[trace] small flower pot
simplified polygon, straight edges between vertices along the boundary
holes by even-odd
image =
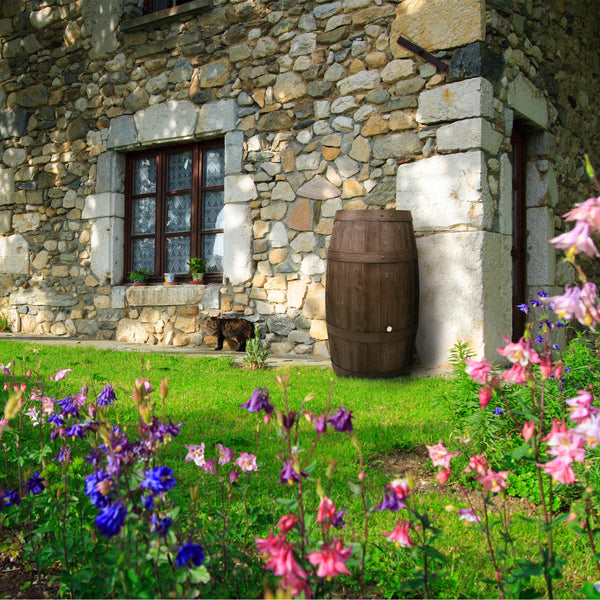
[[[193,273],[191,283],[196,285],[205,283],[204,282],[204,273]]]
[[[176,284],[175,279],[175,273],[164,273],[164,281],[165,285],[174,285]]]
[[[145,286],[147,285],[146,282],[132,282],[131,286]]]

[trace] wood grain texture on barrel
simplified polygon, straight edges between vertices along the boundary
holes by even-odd
[[[418,301],[419,295],[417,253],[411,214],[407,211],[383,210],[348,210],[336,212],[327,260],[326,301],[326,320],[332,364],[336,374],[343,376],[370,377],[393,377],[407,373],[411,362],[418,321]]]

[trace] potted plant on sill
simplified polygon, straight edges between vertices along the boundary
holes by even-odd
[[[189,265],[189,269],[192,279],[191,284],[199,284],[203,283],[205,271],[206,271],[206,262],[201,258],[191,258],[187,264]]]
[[[130,280],[133,286],[142,286],[146,285],[147,280],[150,276],[150,273],[144,268],[142,269],[135,269],[130,272]]]

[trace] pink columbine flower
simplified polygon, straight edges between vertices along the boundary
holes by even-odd
[[[515,384],[523,384],[527,381],[528,377],[526,367],[519,364],[520,363],[516,363],[502,375],[501,379],[509,382]]]
[[[492,396],[492,388],[487,385],[480,387],[479,394],[479,402],[482,409],[484,409],[488,405],[491,400]]]
[[[203,441],[200,445],[186,445],[188,452],[184,462],[188,462],[193,461],[197,466],[202,467],[205,462],[204,453],[205,445]]]
[[[216,467],[214,458],[209,460],[206,460],[202,466],[201,464],[201,467],[206,473],[211,474],[215,474],[216,472]]]
[[[589,327],[593,327],[600,322],[600,312],[598,309],[598,298],[596,285],[592,282],[586,282],[581,289],[580,300],[581,318],[579,318],[579,322]]]
[[[58,370],[56,374],[52,376],[50,376],[50,379],[56,382],[57,382],[63,379],[67,374],[67,373],[72,372],[72,369],[60,369],[62,370]]]
[[[484,455],[473,455],[470,459],[468,466],[463,470],[466,472],[473,472],[480,476],[482,476],[486,474],[488,468],[488,464],[487,460]]]
[[[240,467],[242,472],[259,471],[256,463],[257,456],[244,452],[241,452],[239,457],[235,460],[233,464]]]
[[[511,363],[520,365],[521,367],[525,367],[531,363],[539,363],[539,357],[536,351],[531,346],[531,342],[522,338],[517,343],[511,342],[505,335],[504,338],[507,343],[504,347],[497,349],[497,352],[508,359]]]
[[[38,410],[34,407],[32,407],[27,410],[25,414],[29,417],[31,422],[33,426],[38,426],[40,423],[39,415]]]
[[[525,442],[528,443],[535,434],[535,423],[532,421],[527,421],[523,424],[522,435]]]
[[[580,421],[575,428],[575,430],[588,447],[596,447],[600,445],[600,413],[594,413],[590,418]]]
[[[437,445],[431,446],[426,446],[429,452],[430,459],[432,460],[433,466],[440,466],[445,468],[449,468],[451,459],[456,456],[460,454],[459,452],[448,452],[442,444],[441,440]]]
[[[476,361],[466,358],[465,362],[467,366],[465,370],[466,373],[473,378],[474,381],[483,385],[486,383],[488,374],[492,369],[492,365],[485,359],[480,361]]]
[[[487,472],[484,476],[480,476],[475,479],[482,485],[486,491],[490,491],[493,493],[497,493],[507,486],[507,482],[506,479],[510,471],[493,472],[491,468]]]
[[[295,513],[291,513],[280,518],[277,524],[282,534],[286,534],[290,530],[299,522],[299,518]]]
[[[312,591],[308,583],[304,580],[292,574],[285,574],[280,581],[280,586],[288,592],[292,598],[299,598],[303,593],[305,600],[310,600],[312,597]]]
[[[333,502],[329,497],[323,496],[321,499],[318,509],[317,516],[317,522],[323,524],[326,530],[330,527],[336,515],[336,508]]]
[[[563,295],[547,297],[541,298],[541,301],[551,306],[552,310],[560,319],[569,320],[576,318],[578,319],[583,318],[580,305],[580,300],[581,290],[576,286],[566,286]]]
[[[441,484],[439,485],[444,485],[448,480],[450,478],[451,472],[449,468],[448,469],[444,469],[440,471],[436,474],[436,480]]]
[[[399,546],[405,548],[409,547],[414,546],[414,542],[410,539],[409,532],[410,522],[404,519],[400,519],[395,529],[391,532],[382,534],[387,537],[389,542],[395,542]]]
[[[540,361],[539,365],[543,381],[547,379],[552,375],[553,371],[553,366],[551,356],[548,354],[544,354],[540,357]]]
[[[573,398],[567,399],[565,401],[568,406],[571,407],[569,417],[572,421],[579,422],[590,417],[594,414],[598,412],[598,408],[592,406],[593,400],[593,396],[588,391],[582,390],[578,390],[578,396]]]
[[[343,548],[343,541],[340,539],[334,543],[324,544],[319,551],[315,551],[307,556],[310,563],[318,566],[317,576],[329,578],[334,577],[340,574],[350,574],[345,564],[352,554],[352,548]]]
[[[542,465],[544,472],[550,475],[552,479],[562,484],[571,484],[575,482],[575,475],[571,466],[571,461],[567,458],[558,455],[556,458]]]
[[[12,361],[5,365],[0,364],[0,371],[4,374],[10,376],[12,376],[11,368],[13,364]]]
[[[235,455],[234,451],[226,447],[222,444],[218,443],[216,447],[219,454],[218,463],[220,465],[225,465],[229,463],[233,459]]]
[[[590,224],[584,221],[577,221],[573,229],[549,240],[556,248],[566,249],[568,254],[574,254],[583,253],[591,257],[599,257],[600,254],[595,246],[593,241],[590,236]]]
[[[582,447],[584,443],[582,439],[575,430],[566,430],[559,432],[548,439],[548,454],[559,457],[569,461],[583,462],[585,459],[585,451]]]
[[[584,221],[590,225],[593,230],[600,231],[600,198],[589,198],[584,202],[575,204],[575,207],[563,215],[566,221]]]
[[[284,537],[284,540],[274,553],[271,554],[266,563],[266,567],[272,571],[277,576],[281,576],[292,575],[306,580],[307,574],[297,562],[293,553],[293,546],[286,542]]]
[[[473,508],[467,509],[458,509],[459,520],[463,520],[468,522],[477,523],[481,523],[481,518],[478,516]]]

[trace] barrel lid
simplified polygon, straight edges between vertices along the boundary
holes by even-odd
[[[387,209],[372,210],[364,209],[353,210],[345,209],[341,210],[337,210],[335,214],[334,220],[339,221],[412,221],[412,216],[410,211],[403,210]]]

